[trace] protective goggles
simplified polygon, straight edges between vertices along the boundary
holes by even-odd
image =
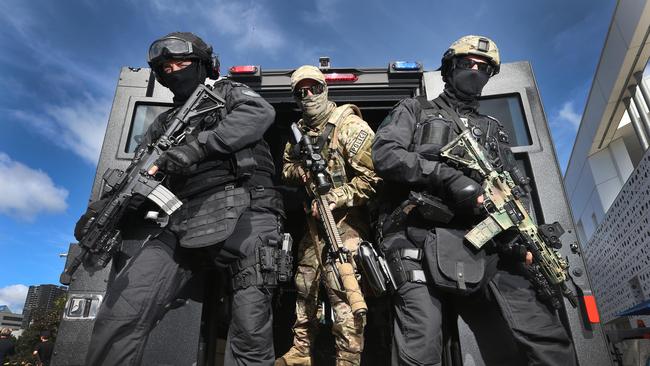
[[[318,95],[324,92],[325,87],[324,85],[319,83],[320,84],[315,84],[308,87],[304,87],[293,90],[293,94],[297,99],[301,100],[305,98],[309,95],[309,91],[313,95]]]
[[[175,57],[189,56],[194,54],[193,46],[191,42],[179,38],[169,37],[171,38],[166,38],[156,41],[150,46],[148,54],[148,61],[149,63],[163,56],[170,57],[168,56]]]
[[[472,69],[476,65],[478,70],[492,76],[495,70],[494,66],[488,63],[484,62],[477,61],[464,57],[461,58],[456,58],[455,63],[456,67],[463,69]]]

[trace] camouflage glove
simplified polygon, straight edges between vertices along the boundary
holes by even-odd
[[[345,197],[345,196],[340,188],[339,188],[332,190],[326,195],[326,199],[329,205],[330,204],[334,204],[334,208],[339,208],[345,206],[347,201]]]
[[[88,225],[91,220],[95,218],[98,212],[107,204],[109,199],[105,198],[91,203],[88,207],[86,212],[80,217],[75,226],[74,233],[74,237],[80,242],[86,234],[88,230]]]
[[[156,161],[155,165],[159,167],[163,172],[175,174],[180,174],[187,168],[205,159],[206,153],[195,137],[190,135],[186,139],[186,143],[181,145],[172,147],[168,150]]]

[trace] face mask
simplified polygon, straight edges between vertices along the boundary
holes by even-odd
[[[198,61],[193,60],[192,64],[181,70],[167,74],[162,73],[161,77],[164,81],[166,85],[174,94],[174,102],[183,102],[189,98],[189,97],[199,84],[203,83],[207,77],[205,69]]]
[[[320,94],[308,96],[302,99],[299,103],[302,111],[305,118],[305,122],[312,126],[319,124],[327,111],[329,103],[327,94],[327,90],[326,90]]]
[[[449,81],[451,86],[458,92],[460,92],[460,97],[466,97],[462,99],[472,99],[480,96],[483,88],[489,80],[489,74],[476,70],[461,69],[457,68],[453,70],[453,71]]]

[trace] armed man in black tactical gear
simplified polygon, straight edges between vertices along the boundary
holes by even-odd
[[[478,36],[465,36],[452,44],[443,57],[441,71],[445,86],[444,92],[432,102],[420,97],[403,100],[393,110],[378,129],[373,145],[373,162],[377,173],[386,183],[391,194],[385,216],[380,222],[383,239],[381,247],[397,287],[394,299],[393,365],[441,365],[443,313],[454,312],[462,317],[476,336],[482,355],[487,365],[575,365],[575,356],[572,343],[553,308],[538,298],[535,290],[526,276],[533,257],[506,232],[477,251],[463,238],[486,214],[478,208],[484,203],[482,179],[472,172],[455,166],[441,157],[440,151],[464,130],[469,130],[496,166],[509,172],[524,193],[529,189],[527,179],[518,170],[508,144],[508,137],[498,120],[478,113],[478,98],[489,78],[499,72],[500,62],[497,46],[490,39]],[[428,200],[418,200],[415,209],[403,203],[407,197],[421,197],[429,194]]]
[[[229,274],[232,287],[232,314],[225,353],[225,365],[272,365],[275,359],[272,333],[271,290],[277,283],[278,277],[275,269],[259,263],[260,258],[277,258],[281,235],[282,198],[273,188],[274,164],[262,135],[274,121],[275,111],[265,100],[245,85],[221,78],[210,88],[223,102],[223,107],[190,120],[183,142],[166,150],[148,172],[151,176],[163,173],[166,177],[164,183],[182,202],[182,206],[169,217],[165,227],[148,227],[150,237],[137,253],[109,284],[105,299],[97,316],[86,361],[86,365],[140,365],[150,330],[164,314],[193,273],[206,264],[222,268]],[[208,78],[218,79],[218,59],[212,55],[212,48],[192,33],[172,33],[154,42],[150,47],[148,61],[158,81],[173,92],[176,107],[158,116],[144,136],[135,155],[161,136],[180,105]],[[148,201],[142,203],[123,220],[122,228],[150,226],[144,218],[147,211],[159,209]],[[83,227],[89,211],[77,225],[76,235],[83,236]]]

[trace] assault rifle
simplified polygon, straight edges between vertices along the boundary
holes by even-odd
[[[181,207],[182,203],[175,195],[161,184],[164,179],[163,174],[149,175],[148,171],[166,150],[181,143],[187,134],[191,133],[193,128],[188,125],[191,119],[225,106],[225,101],[205,86],[201,84],[175,113],[162,136],[137,152],[135,157],[126,171],[115,169],[107,169],[103,176],[106,199],[106,203],[98,210],[96,215],[87,221],[83,229],[85,233],[79,244],[81,252],[71,260],[69,265],[60,276],[60,282],[65,285],[69,284],[77,268],[85,262],[105,267],[121,244],[121,234],[119,223],[127,209],[135,204],[132,200],[136,195],[144,196],[156,204],[168,216]]]
[[[569,264],[554,248],[558,249],[561,245],[559,238],[564,232],[559,223],[538,226],[531,218],[520,198],[523,194],[523,191],[507,170],[498,170],[492,163],[487,153],[466,128],[462,133],[440,150],[440,155],[460,167],[476,170],[483,179],[484,197],[483,206],[489,215],[464,236],[477,250],[498,234],[507,229],[513,228],[517,230],[520,238],[527,250],[532,253],[534,262],[530,268],[532,282],[543,298],[548,298],[556,308],[560,308],[562,294],[575,308],[578,304],[574,294],[567,286]]]
[[[344,246],[334,218],[327,201],[326,196],[331,187],[326,176],[326,164],[321,154],[314,149],[309,136],[303,134],[295,123],[291,123],[293,141],[300,146],[303,167],[309,172],[309,180],[307,190],[316,202],[328,249],[328,256],[335,275],[345,292],[353,313],[357,317],[363,317],[367,312],[367,306],[359,286],[352,263],[352,255]]]

